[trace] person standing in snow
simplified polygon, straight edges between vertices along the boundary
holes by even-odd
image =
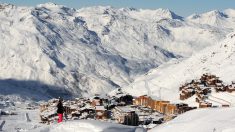
[[[62,101],[63,101],[63,99],[59,97],[59,101],[57,105],[57,113],[59,118],[58,119],[58,123],[62,122],[63,118],[64,109]]]

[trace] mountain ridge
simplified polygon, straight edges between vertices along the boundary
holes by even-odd
[[[0,78],[3,80],[9,79],[24,80],[36,80],[46,84],[60,87],[73,95],[70,96],[89,96],[98,93],[106,93],[114,89],[131,83],[136,76],[144,74],[153,68],[157,67],[173,58],[179,58],[191,56],[191,54],[211,45],[215,42],[222,40],[232,29],[218,27],[195,23],[188,21],[168,10],[160,9],[156,10],[130,9],[118,9],[110,7],[91,7],[79,9],[69,8],[65,6],[51,3],[39,5],[35,7],[23,7],[6,4],[1,4],[0,9],[0,29],[2,33],[0,36],[1,41],[0,43],[1,47],[0,52],[1,56],[0,61],[5,63],[0,64]],[[148,13],[153,14],[156,18],[147,17]],[[190,33],[195,35],[191,37]],[[13,88],[17,89],[17,85]],[[161,15],[154,15],[159,13]]]

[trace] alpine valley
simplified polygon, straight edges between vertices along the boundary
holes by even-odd
[[[228,9],[221,12],[216,10],[202,14],[195,14],[185,18],[167,9],[160,9],[152,10],[144,9],[124,8],[118,9],[111,7],[104,7],[100,6],[77,9],[70,8],[52,3],[47,3],[32,7],[20,7],[9,4],[0,4],[0,28],[1,32],[0,37],[0,63],[0,83],[1,95],[25,99],[30,99],[37,100],[61,96],[67,97],[76,96],[85,97],[96,94],[105,93],[132,83],[136,77],[145,74],[152,69],[159,67],[172,59],[181,60],[189,57],[193,54],[207,47],[212,46],[224,39],[230,33],[234,31],[235,25],[235,10]]]

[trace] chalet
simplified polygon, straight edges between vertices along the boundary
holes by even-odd
[[[107,110],[103,107],[105,106],[95,106],[96,119],[107,119]]]
[[[166,110],[169,109],[168,113],[169,112],[170,113],[174,113],[171,111],[175,111],[172,109],[175,109],[174,106],[168,104],[171,102],[167,101],[163,101],[153,100],[152,98],[145,96],[141,96],[138,98],[134,99],[134,105],[144,106],[145,107],[149,108],[153,110],[155,110],[161,113],[165,114]]]
[[[79,111],[75,111],[71,113],[71,119],[79,119],[80,115],[81,117],[81,112]]]
[[[208,107],[212,107],[212,104],[204,101],[208,98],[208,95],[212,92],[212,88],[217,92],[225,92],[223,91],[231,92],[235,91],[235,86],[233,86],[234,81],[233,83],[232,81],[232,85],[225,86],[223,83],[223,81],[219,79],[220,78],[215,76],[215,75],[210,74],[206,73],[208,74],[203,74],[200,79],[196,81],[194,80],[193,80],[189,83],[184,84],[184,85],[179,88],[180,90],[180,100],[184,100],[187,99],[193,95],[196,94],[196,102],[199,103],[199,107],[202,108]],[[180,110],[181,111],[182,107]]]
[[[140,105],[140,99],[139,98],[135,98],[134,100],[133,98],[133,105],[137,105],[135,106]]]
[[[154,108],[154,102],[153,104],[154,101],[150,96],[147,100],[147,102],[146,107],[150,108]]]
[[[81,112],[86,112],[91,113],[95,111],[95,107],[89,104],[86,104],[84,107],[80,108]]]
[[[230,105],[226,104],[222,104],[222,107],[230,107]]]
[[[203,102],[203,99],[198,97],[195,98],[195,99],[197,103]]]
[[[182,89],[181,87],[180,100],[184,100],[189,98],[195,94],[197,89],[196,87],[198,87],[197,84],[185,84],[185,85]],[[195,83],[197,82],[192,81]]]
[[[161,124],[163,121],[164,115],[157,112],[150,112],[152,113],[145,112],[141,110],[139,111],[137,111],[136,114],[138,114],[139,118],[139,124],[146,125],[151,124],[149,123],[156,124]]]
[[[154,101],[154,105],[153,109],[159,112],[164,114],[166,107],[166,105],[170,103],[169,101]]]
[[[180,93],[180,100],[184,100],[188,98],[186,94],[182,93]]]
[[[126,116],[130,116],[133,111],[134,113],[135,109],[129,107],[123,106],[125,107],[116,106],[118,107],[115,107],[112,111],[114,115],[114,119],[119,123],[121,124],[125,124],[126,122],[126,118],[127,120]],[[128,121],[127,123],[129,123]]]
[[[153,105],[152,109],[156,111],[159,111],[160,110],[159,105],[160,101],[156,100],[153,100]]]
[[[137,98],[133,99],[133,105],[143,106],[147,106],[149,101],[150,96],[149,98],[147,95],[142,95],[144,96],[140,96]]]
[[[140,105],[145,106],[147,106],[148,102],[150,98],[151,97],[146,96],[148,95],[144,95],[139,97],[140,103]]]
[[[97,96],[95,96],[92,100],[91,104],[93,107],[102,105],[101,102],[102,104],[101,99],[101,98]]]
[[[226,88],[222,86],[216,86],[215,88],[216,92],[222,92],[226,91]]]
[[[196,86],[200,85],[200,80],[199,79],[195,79],[193,85]]]
[[[196,90],[196,95],[199,96],[203,94],[204,94],[202,90]]]
[[[93,118],[95,117],[95,108],[94,107],[89,105],[88,103],[85,107],[80,108],[80,112],[81,116],[80,118],[82,119]]]
[[[231,93],[235,91],[235,87],[232,85],[228,85],[230,86],[226,86],[225,88],[227,92]]]
[[[123,122],[124,125],[137,126],[139,125],[139,116],[134,112],[136,111],[131,111],[131,112],[126,115],[125,114],[124,120],[124,124]]]
[[[168,106],[170,102],[168,101],[160,101],[159,104],[159,111],[158,112],[165,114],[167,109],[167,104]]]
[[[180,104],[176,104],[177,109],[177,113],[180,114],[184,113],[191,110],[198,108],[196,107],[191,107],[187,105],[189,104],[181,103]]]
[[[204,100],[208,98],[208,96],[203,94],[200,94],[196,97],[200,99],[200,100]]]
[[[212,103],[204,102],[200,102],[199,104],[199,108],[203,108],[212,107]]]
[[[64,106],[64,113],[68,115],[72,114],[72,113],[77,111],[77,108],[76,107]]]
[[[172,104],[167,104],[166,109],[164,114],[169,115],[173,115],[178,114],[177,111],[178,110],[176,105]]]
[[[223,84],[221,83],[215,83],[215,87],[223,87]]]
[[[208,95],[207,94],[212,92],[210,87],[202,87],[201,90],[204,95]]]

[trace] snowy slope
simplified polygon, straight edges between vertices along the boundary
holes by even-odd
[[[175,132],[234,132],[235,130],[235,119],[234,121],[235,116],[234,111],[235,113],[235,108],[215,108],[217,109],[210,108],[212,109],[200,109],[187,112],[179,116],[173,120],[157,127],[149,131],[152,132],[170,132],[174,131]]]
[[[225,37],[224,35],[234,30],[227,27],[223,28],[220,27],[221,25],[217,27],[202,23],[197,23],[189,20],[177,15],[169,10],[165,9],[148,10],[128,8],[117,9],[110,7],[102,7],[98,6],[96,7],[83,8],[78,11],[79,16],[81,16],[81,19],[85,20],[89,29],[96,31],[99,36],[102,36],[100,41],[108,47],[112,47],[115,51],[120,53],[130,58],[156,58],[150,51],[160,48],[165,49],[174,53],[181,56],[190,56],[194,52],[198,51],[209,45],[213,45],[215,42],[219,41]],[[227,25],[231,24],[232,26],[232,22],[228,21]],[[207,17],[210,19],[211,15]],[[132,50],[126,50],[126,48],[130,49]],[[147,55],[143,55],[143,53]]]
[[[195,23],[206,24],[212,26],[214,26],[224,28],[233,28],[235,27],[234,24],[235,24],[234,20],[235,14],[235,10],[233,9],[226,9],[228,10],[221,11],[215,10],[201,14],[194,14],[188,17],[187,20]]]
[[[235,81],[235,72],[234,74],[235,68],[235,34],[233,33],[229,35],[225,40],[211,47],[209,47],[203,50],[189,58],[181,61],[179,60],[171,60],[170,62],[166,63],[155,69],[150,71],[147,75],[140,76],[130,85],[124,88],[126,91],[135,95],[139,95],[148,94],[148,95],[163,99],[168,100],[175,102],[179,102],[179,87],[184,84],[194,79],[199,79],[203,73],[210,73],[220,77],[220,79],[224,81],[225,84],[231,84],[231,81]],[[215,96],[227,99],[225,100],[230,101],[233,106],[235,103],[234,97],[234,93],[232,94],[223,93],[219,93]]]
[[[92,120],[80,120],[78,121],[72,121],[64,122],[60,124],[57,124],[49,127],[41,128],[35,130],[32,132],[73,132],[77,131],[88,132],[121,132],[119,131],[128,132],[146,132],[146,130],[142,128],[138,127],[134,127],[117,124],[104,122]]]
[[[140,10],[129,8],[116,9],[111,7],[93,7],[83,8],[78,10],[51,3],[47,3],[32,7],[19,7],[8,4],[1,4],[0,7],[0,40],[1,38],[0,47],[0,83],[1,95],[8,96],[40,99],[47,97],[63,95],[68,97],[75,96],[88,96],[97,93],[105,93],[119,87],[129,84],[136,75],[140,75],[145,73],[151,69],[157,67],[173,58],[189,56],[193,53],[213,44],[222,39],[234,29],[224,28],[189,21],[168,10],[163,9],[151,10]],[[228,15],[233,15],[232,9]],[[227,21],[229,26],[230,21]]]

